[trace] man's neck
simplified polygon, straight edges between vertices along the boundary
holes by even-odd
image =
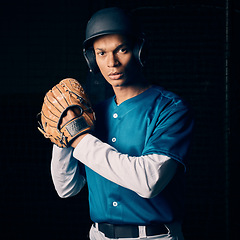
[[[144,83],[146,84],[138,84],[127,86],[122,86],[114,87],[113,89],[115,93],[116,97],[115,100],[117,105],[119,105],[123,102],[140,94],[147,90],[150,86],[151,85]]]

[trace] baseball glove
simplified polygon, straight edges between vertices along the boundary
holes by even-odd
[[[74,139],[79,136],[94,129],[95,115],[93,111],[89,100],[87,96],[82,87],[77,80],[70,78],[66,78],[61,81],[49,91],[47,93],[44,98],[42,109],[38,116],[40,118],[38,130],[43,134],[45,138],[49,138],[53,143],[60,147],[69,147]],[[70,108],[78,108],[81,113],[69,121],[62,125],[62,119]]]

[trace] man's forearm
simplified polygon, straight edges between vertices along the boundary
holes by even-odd
[[[80,174],[79,164],[78,160],[77,160],[72,156],[73,148],[60,148],[55,145],[54,144],[53,149],[51,165],[51,172],[54,185],[57,192],[60,197],[64,198],[75,195],[80,191],[85,184],[85,180],[84,176]]]
[[[74,157],[93,170],[102,176],[115,183],[129,189],[134,191],[141,196],[148,198],[152,197],[159,193],[168,183],[175,174],[177,166],[177,162],[164,155],[153,154],[137,157],[133,157],[120,153],[115,149],[109,145],[102,142],[96,138],[89,134],[78,144],[73,153]]]

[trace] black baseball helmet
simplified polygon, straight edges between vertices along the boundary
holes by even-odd
[[[94,14],[88,22],[86,30],[86,35],[85,40],[83,43],[83,53],[91,72],[95,73],[100,72],[95,59],[95,54],[93,48],[93,40],[100,36],[111,34],[119,34],[126,35],[132,37],[135,41],[134,40],[133,54],[140,66],[143,66],[145,62],[145,52],[144,47],[146,40],[144,33],[140,30],[140,26],[136,23],[134,18],[131,15],[121,8],[114,7],[112,8],[106,8],[99,11]]]

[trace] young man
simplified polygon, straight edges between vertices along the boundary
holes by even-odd
[[[95,13],[88,23],[84,45],[84,53],[88,64],[93,73],[100,72],[113,89],[115,96],[98,105],[95,110],[97,120],[94,134],[85,134],[74,140],[70,148],[59,148],[54,144],[51,168],[54,185],[60,197],[67,197],[78,194],[87,181],[89,192],[90,217],[94,223],[90,231],[90,239],[183,239],[181,224],[183,216],[183,182],[186,158],[192,133],[193,121],[189,110],[185,103],[176,95],[157,86],[151,86],[144,77],[141,70],[144,61],[143,56],[145,40],[129,15],[119,8],[108,8]],[[62,124],[79,114],[76,109],[67,112]]]

